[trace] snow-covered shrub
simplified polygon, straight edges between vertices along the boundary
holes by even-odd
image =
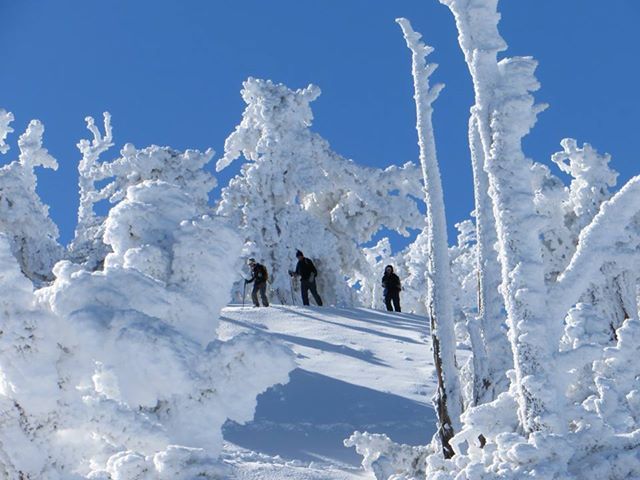
[[[343,442],[346,447],[354,447],[357,453],[363,456],[362,466],[364,470],[373,474],[376,480],[415,480],[425,478],[425,464],[427,456],[433,453],[432,446],[412,446],[394,443],[385,434],[372,434],[365,432],[356,432]]]
[[[319,288],[327,304],[352,303],[352,292],[348,285],[369,278],[369,267],[361,248],[384,226],[406,235],[406,228],[417,226],[420,217],[415,197],[420,196],[421,186],[413,164],[381,170],[357,165],[333,152],[327,142],[309,129],[313,118],[310,103],[320,95],[320,89],[313,85],[294,91],[281,84],[250,78],[243,85],[242,96],[247,105],[241,122],[225,142],[225,154],[217,163],[217,170],[225,168],[241,155],[247,160],[236,177],[223,190],[217,213],[228,217],[240,230],[246,244],[245,255],[254,257],[269,269],[277,302],[290,303],[288,271],[295,265],[295,250],[300,249],[317,264]]]
[[[57,169],[57,162],[42,145],[44,126],[37,120],[32,120],[26,130],[19,138],[18,144],[20,151],[19,159],[0,168],[0,231],[5,233],[9,238],[12,252],[17,259],[24,274],[32,280],[39,283],[51,280],[52,276],[51,271],[53,266],[62,256],[63,250],[58,241],[58,229],[49,217],[48,207],[42,203],[36,191],[37,181],[34,169],[38,167]],[[9,150],[3,139],[14,130],[9,126],[14,117],[11,113],[0,109],[0,153],[5,153]]]

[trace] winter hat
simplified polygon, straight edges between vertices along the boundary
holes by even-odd
[[[296,250],[296,257],[302,257],[304,256],[302,252],[300,250]]]
[[[249,258],[248,261],[249,265],[250,264],[256,263],[256,262],[255,258]]]

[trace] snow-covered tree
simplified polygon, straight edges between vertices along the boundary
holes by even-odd
[[[61,391],[58,367],[62,353],[55,341],[60,325],[56,317],[36,304],[32,282],[25,276],[11,249],[11,237],[0,233],[0,309],[2,313],[2,331],[0,335],[0,406],[2,413],[0,420],[0,478],[12,479],[56,478],[52,461],[55,455],[52,439],[55,435],[61,419],[59,408],[64,401]]]
[[[138,149],[130,143],[125,144],[120,153],[120,157],[112,161],[101,161],[99,157],[113,146],[111,117],[107,111],[104,115],[104,134],[101,133],[92,117],[86,117],[87,127],[93,136],[92,140],[84,139],[78,143],[78,147],[83,156],[79,164],[80,203],[78,213],[78,222],[74,239],[70,246],[70,258],[78,263],[85,263],[91,269],[101,268],[109,249],[102,241],[105,218],[97,216],[95,206],[101,202],[116,204],[124,198],[128,187],[139,184],[147,180],[159,180],[178,186],[190,194],[200,212],[208,211],[209,192],[217,185],[216,179],[202,168],[210,162],[214,154],[211,148],[203,152],[196,150],[188,150],[181,152],[168,147],[151,146],[143,149]]]
[[[420,217],[416,199],[422,189],[413,164],[382,170],[360,166],[332,151],[326,141],[309,129],[313,118],[310,103],[320,95],[320,89],[313,85],[294,91],[281,84],[250,78],[243,85],[242,96],[247,105],[241,122],[225,142],[225,155],[217,162],[217,170],[222,170],[242,155],[248,161],[241,167],[241,173],[224,188],[218,210],[240,229],[244,238],[246,255],[255,257],[269,268],[274,292],[278,302],[290,303],[288,270],[294,266],[296,248],[315,261],[319,271],[318,284],[327,304],[351,303],[353,294],[347,283],[354,283],[369,274],[369,268],[361,248],[384,226],[407,235],[407,228],[417,226]]]
[[[445,458],[453,456],[450,440],[460,428],[460,418],[462,411],[462,394],[456,360],[456,339],[450,263],[447,235],[447,228],[443,194],[432,123],[433,104],[443,87],[442,83],[430,87],[429,77],[438,66],[426,63],[426,58],[434,49],[421,42],[421,35],[413,30],[408,20],[398,19],[408,46],[412,53],[412,68],[417,116],[417,128],[420,151],[420,159],[425,187],[425,200],[427,211],[426,241],[427,245],[427,306],[431,330],[433,352],[438,384],[435,402],[436,411],[438,418],[438,433]]]
[[[532,94],[539,86],[534,75],[535,61],[527,57],[497,59],[507,46],[498,32],[497,0],[440,0],[452,10],[458,27],[460,43],[473,80],[477,102],[471,110],[469,137],[476,195],[476,244],[478,287],[478,317],[467,322],[472,346],[475,383],[473,400],[461,417],[461,428],[449,442],[456,457],[448,461],[441,453],[427,454],[425,476],[436,479],[516,479],[532,476],[553,479],[617,479],[638,477],[640,470],[640,432],[637,384],[640,372],[632,362],[637,349],[638,312],[637,295],[640,242],[640,176],[632,179],[612,196],[617,174],[608,166],[609,155],[600,155],[592,148],[567,138],[561,142],[563,150],[552,157],[554,163],[573,178],[567,187],[548,167],[525,158],[520,142],[534,124],[542,107],[536,106]],[[379,472],[394,472],[378,478],[416,478],[421,459],[415,451],[413,461],[383,453],[409,450],[359,437],[350,442],[367,456],[371,470],[381,457]],[[469,264],[469,257],[458,257],[452,248],[451,258]],[[504,323],[508,329],[509,347],[504,343]]]
[[[37,120],[32,120],[26,130],[19,138],[18,145],[20,150],[19,159],[0,168],[0,230],[8,236],[13,254],[18,260],[21,270],[33,281],[40,283],[52,280],[52,266],[62,257],[63,251],[57,240],[59,235],[57,227],[49,217],[48,207],[43,204],[36,191],[37,179],[34,169],[38,167],[57,169],[57,162],[42,145],[44,126]],[[10,126],[13,114],[0,109],[0,153],[6,153],[9,147],[3,142],[8,134],[14,130]]]
[[[98,157],[113,143],[108,114],[103,136],[90,118],[87,122],[95,140],[80,143],[83,153],[79,234],[70,260],[57,261],[52,271],[52,281],[36,290],[22,263],[27,256],[14,255],[15,238],[44,242],[48,228],[46,209],[36,201],[33,166],[56,164],[41,146],[42,125],[34,121],[20,140],[21,160],[2,169],[3,198],[8,206],[37,216],[39,237],[29,218],[20,223],[7,214],[0,240],[0,306],[4,316],[0,338],[0,402],[3,412],[0,431],[0,477],[11,479],[188,479],[227,476],[217,457],[222,447],[222,426],[228,418],[242,423],[252,418],[257,395],[275,383],[284,383],[294,365],[290,352],[284,347],[251,335],[242,335],[223,342],[218,339],[216,330],[220,311],[228,302],[233,281],[226,273],[238,267],[242,242],[221,217],[207,215],[208,193],[215,181],[201,169],[213,154],[154,147],[140,150],[126,144],[119,159],[109,163],[98,162]],[[115,203],[104,219],[96,216],[92,207],[104,198]],[[8,115],[0,115],[0,138],[8,128]],[[34,251],[34,258],[41,262],[52,257],[46,251]]]

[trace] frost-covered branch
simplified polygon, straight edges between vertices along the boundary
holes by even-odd
[[[103,113],[105,135],[102,135],[95,123],[94,118],[89,116],[85,118],[87,129],[94,135],[92,140],[83,139],[77,144],[78,148],[82,154],[82,158],[78,166],[80,197],[78,213],[78,222],[77,229],[83,232],[95,223],[95,218],[94,205],[97,201],[95,183],[99,167],[98,163],[100,155],[113,146],[113,142],[111,122],[111,116],[108,111]]]
[[[14,121],[14,116],[11,112],[7,112],[5,109],[0,109],[0,153],[4,154],[7,153],[10,147],[5,142],[8,135],[15,130],[9,125]]]
[[[58,166],[57,161],[49,154],[48,150],[43,147],[42,140],[44,132],[44,126],[39,120],[32,120],[29,124],[26,130],[19,138],[18,144],[20,151],[19,161],[24,166],[31,169],[40,166],[52,169],[57,171]]]
[[[640,214],[640,176],[636,176],[627,182],[625,186],[607,202],[603,203],[598,214],[594,218],[590,225],[581,232],[578,242],[578,247],[568,266],[559,278],[552,291],[552,299],[550,303],[553,307],[555,314],[560,316],[575,304],[592,283],[597,283],[602,274],[601,269],[607,263],[617,264],[618,272],[628,269],[632,269],[640,263],[640,232],[638,214]]]
[[[449,443],[454,434],[460,430],[460,417],[462,413],[462,397],[456,362],[456,339],[454,327],[451,274],[449,260],[446,217],[443,194],[432,123],[433,104],[443,87],[441,83],[431,88],[429,81],[430,76],[436,68],[436,64],[427,64],[426,57],[434,50],[421,41],[421,35],[413,30],[408,20],[398,19],[408,47],[412,52],[412,72],[414,80],[414,97],[416,104],[418,141],[420,149],[420,158],[425,186],[425,200],[429,219],[427,223],[428,261],[430,274],[428,284],[428,307],[431,324],[434,358],[438,380],[438,389],[436,401],[436,410],[439,422],[439,433],[445,457],[448,458],[454,455]]]
[[[482,143],[479,122],[476,114],[472,113],[469,123],[469,141],[474,182],[474,188],[477,252],[478,298],[478,318],[481,344],[474,348],[474,394],[473,403],[478,404],[493,400],[502,392],[507,390],[507,380],[506,373],[513,365],[510,346],[504,329],[504,300],[499,290],[501,279],[501,270],[497,252],[495,246],[498,241],[492,201],[489,195],[489,181],[485,168],[485,154]]]

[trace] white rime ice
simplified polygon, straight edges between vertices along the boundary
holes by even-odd
[[[410,163],[400,167],[393,166],[384,170],[360,166],[333,152],[327,142],[309,129],[313,118],[310,103],[320,95],[320,89],[313,85],[294,91],[281,84],[250,78],[243,85],[242,96],[247,105],[241,122],[225,142],[225,155],[217,162],[217,171],[222,170],[242,155],[248,161],[242,165],[241,172],[223,190],[217,213],[228,217],[244,236],[245,258],[254,257],[269,268],[272,282],[271,287],[277,302],[291,303],[288,270],[295,266],[295,250],[299,249],[315,262],[319,272],[318,281],[319,289],[326,304],[352,304],[354,291],[349,285],[373,281],[379,282],[382,272],[373,280],[362,248],[383,226],[408,236],[407,229],[420,226],[420,217],[416,197],[420,196],[421,186],[416,166]]]
[[[82,142],[80,226],[71,260],[59,260],[52,269],[51,281],[37,289],[27,275],[32,271],[30,257],[14,250],[16,232],[28,247],[32,236],[42,242],[50,222],[35,193],[34,165],[55,166],[55,162],[41,146],[42,125],[34,121],[20,139],[21,159],[2,169],[3,201],[6,207],[19,208],[38,219],[39,235],[27,220],[15,224],[3,210],[3,232],[0,236],[0,307],[3,313],[0,345],[0,477],[10,479],[189,480],[195,478],[226,478],[225,466],[216,459],[222,448],[222,426],[228,418],[241,423],[253,418],[257,395],[276,383],[285,383],[294,364],[291,353],[284,347],[245,333],[222,343],[216,333],[220,309],[229,301],[233,278],[227,273],[238,269],[242,243],[223,218],[211,215],[206,201],[214,180],[201,169],[214,154],[152,146],[141,150],[126,144],[117,160],[101,164],[97,159],[112,143],[110,120],[105,114],[105,135],[99,133],[92,119],[87,120],[95,140]],[[104,219],[96,217],[92,205],[105,198],[115,203]],[[41,247],[36,258],[47,261],[53,256]],[[100,180],[109,180],[100,190],[93,185]]]
[[[6,144],[6,140],[9,134],[15,130],[9,125],[13,122],[14,118],[13,114],[3,109],[0,109],[0,153],[5,154],[7,153],[10,147]]]
[[[109,113],[104,113],[104,134],[101,133],[92,117],[86,117],[87,127],[93,136],[92,140],[84,139],[77,144],[83,157],[79,164],[80,203],[78,213],[78,223],[75,237],[70,247],[70,255],[73,260],[93,269],[101,268],[103,260],[110,250],[102,241],[105,226],[104,219],[96,215],[95,206],[101,202],[116,204],[124,198],[128,187],[149,180],[163,181],[176,186],[189,193],[194,204],[202,211],[207,210],[208,194],[217,184],[215,178],[202,168],[212,160],[214,153],[211,148],[203,152],[196,150],[177,151],[169,147],[160,147],[155,145],[142,149],[138,149],[130,143],[125,144],[120,153],[120,157],[112,161],[101,161],[99,157],[113,146],[111,119]]]
[[[475,245],[470,224],[462,225],[459,245],[449,250],[453,279],[456,314],[467,318],[467,335],[473,353],[472,376],[463,369],[465,410],[459,419],[461,427],[450,441],[452,452],[432,450],[427,453],[424,471],[414,467],[421,464],[421,453],[413,452],[413,462],[392,452],[409,452],[385,439],[357,434],[348,441],[365,457],[364,465],[379,478],[395,479],[424,478],[439,480],[519,479],[523,478],[609,480],[640,478],[640,396],[637,382],[640,370],[632,359],[637,357],[640,326],[638,315],[638,271],[640,257],[640,176],[633,178],[613,194],[617,173],[609,167],[610,157],[572,139],[561,140],[562,151],[552,155],[552,162],[572,179],[567,186],[548,166],[527,159],[520,145],[543,107],[536,105],[532,93],[540,87],[534,75],[536,62],[530,57],[497,58],[508,47],[498,32],[497,0],[441,0],[453,12],[459,32],[459,42],[472,77],[476,101],[470,112],[469,133],[475,200]],[[464,290],[474,272],[478,279],[476,318]],[[414,253],[429,243],[428,235],[412,246]],[[409,46],[419,38],[407,29]],[[424,53],[422,45],[414,43],[414,52]]]
[[[413,31],[408,20],[398,19],[408,46],[412,53],[412,67],[417,115],[417,128],[420,151],[420,158],[425,186],[425,200],[428,215],[427,226],[428,295],[427,302],[430,321],[435,366],[438,377],[438,391],[436,395],[435,404],[439,425],[439,436],[445,456],[449,457],[453,454],[449,444],[451,437],[459,430],[462,405],[462,397],[455,356],[456,342],[454,327],[451,274],[450,269],[445,208],[432,124],[432,104],[437,98],[444,85],[440,84],[431,87],[428,79],[436,68],[436,64],[426,64],[426,57],[434,50],[420,41],[421,35]]]
[[[0,231],[7,235],[13,254],[18,260],[22,272],[33,281],[38,283],[51,280],[53,265],[63,256],[63,250],[58,241],[58,228],[49,218],[48,207],[43,204],[36,192],[37,178],[34,169],[38,167],[57,169],[57,162],[42,145],[44,126],[37,120],[32,120],[25,131],[19,138],[18,143],[20,152],[18,160],[0,168]],[[9,125],[13,118],[11,113],[0,109],[0,153],[6,153],[9,147],[3,142],[9,132],[14,131]]]
[[[473,79],[476,92],[476,104],[474,114],[484,151],[485,168],[489,182],[489,194],[492,198],[502,267],[502,282],[518,387],[519,414],[524,431],[553,430],[557,428],[557,416],[564,403],[552,395],[553,389],[549,384],[553,367],[554,338],[559,338],[558,328],[554,330],[546,320],[546,300],[541,246],[538,240],[540,221],[534,207],[534,194],[530,163],[521,151],[521,139],[533,126],[540,108],[535,106],[530,92],[539,88],[534,75],[536,64],[532,58],[508,58],[498,62],[496,56],[507,48],[496,28],[498,17],[495,1],[474,2],[443,1],[454,13],[458,27],[459,39]]]

